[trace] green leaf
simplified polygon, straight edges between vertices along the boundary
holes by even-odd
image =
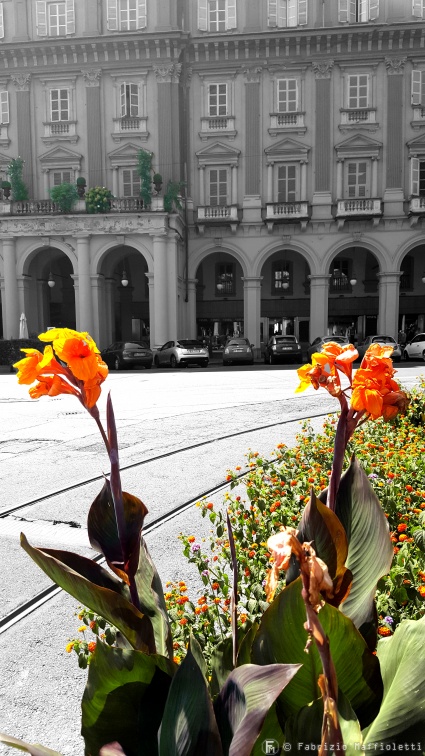
[[[243,664],[247,664],[251,662],[251,650],[254,639],[259,627],[258,623],[255,622],[248,630],[240,641],[238,654],[237,657],[237,666],[241,666]]]
[[[199,756],[222,756],[223,753],[216,721],[204,674],[205,665],[199,645],[192,636],[186,656],[177,671],[172,681],[162,721],[159,742],[159,756]]]
[[[380,640],[377,649],[384,685],[384,698],[378,715],[368,730],[364,739],[366,748],[375,743],[406,743],[410,739],[416,739],[423,747],[416,750],[425,750],[425,651],[424,647],[425,629],[425,616],[419,620],[406,620],[400,623],[392,637]]]
[[[267,712],[274,703],[277,697],[298,671],[301,665],[293,664],[274,664],[263,666],[248,664],[237,668],[229,676],[214,704],[214,708],[220,732],[225,756],[249,756],[263,725]]]
[[[413,534],[414,541],[416,546],[423,552],[425,552],[425,530],[419,529],[421,530],[416,530]]]
[[[132,650],[112,648],[98,641],[89,669],[88,678],[82,701],[82,733],[87,753],[98,753],[101,747],[114,742],[118,742],[127,756],[142,756],[147,753],[154,756],[158,753],[158,733],[172,677],[175,670],[174,664],[166,659]]]
[[[289,743],[292,749],[299,753],[318,751],[321,741],[321,735],[323,720],[323,702],[320,697],[308,705],[303,707],[296,713],[291,715],[286,722],[285,731],[285,742]]]
[[[167,610],[161,581],[144,540],[142,537],[139,553],[139,562],[135,578],[136,586],[142,612],[149,618],[152,626],[156,653],[172,659],[173,654],[172,649],[172,639]]]
[[[129,595],[127,586],[92,560],[74,553],[59,550],[35,548],[30,545],[24,535],[21,533],[21,544],[24,549],[40,568],[58,585],[79,601],[78,602],[94,611],[120,630],[135,649],[146,650],[145,636],[150,632],[150,622],[128,600]]]
[[[349,544],[346,565],[353,575],[353,581],[350,593],[340,608],[345,615],[351,618],[357,628],[372,621],[374,616],[374,598],[378,581],[381,577],[389,572],[393,557],[393,547],[390,540],[388,523],[379,501],[358,461],[353,456],[349,469],[342,475],[337,497],[336,513],[343,524],[347,533]]]
[[[274,704],[269,709],[258,737],[251,752],[251,756],[264,756],[266,742],[273,743],[280,746],[284,741],[284,736],[276,711],[276,704]]]
[[[0,732],[0,742],[17,749],[28,753],[32,756],[62,756],[58,752],[37,744],[31,744],[19,739],[12,737]]]
[[[316,682],[323,669],[316,647],[313,643],[306,654],[307,631],[303,628],[306,618],[305,606],[301,594],[301,579],[299,578],[284,589],[277,597],[263,615],[258,632],[252,647],[252,660],[257,664],[284,663],[299,663],[303,665],[297,675],[284,690],[279,699],[285,718],[295,713],[321,696]],[[339,610],[326,603],[320,611],[319,618],[324,631],[329,639],[331,656],[335,667],[339,687],[348,698],[357,716],[365,727],[377,714],[382,697],[382,683],[377,659],[368,649],[364,640],[349,618],[345,617]]]
[[[233,668],[233,638],[230,636],[215,644],[211,656],[211,674],[210,689],[213,697],[217,695],[224,684]],[[243,631],[239,634],[243,636]]]

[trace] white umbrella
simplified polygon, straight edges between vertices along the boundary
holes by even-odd
[[[20,319],[19,334],[19,338],[22,339],[28,339],[28,331],[27,320],[25,314],[26,313],[21,313]]]

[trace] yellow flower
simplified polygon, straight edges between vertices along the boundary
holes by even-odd
[[[72,641],[67,644],[65,648],[66,653],[71,653],[74,647],[74,642]]]
[[[87,629],[86,625],[83,625],[78,628],[78,632],[85,632]]]

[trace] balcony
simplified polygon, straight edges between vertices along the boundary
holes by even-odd
[[[410,123],[413,129],[418,129],[422,127],[425,123],[425,106],[419,105],[415,105],[417,106],[413,106],[413,119]]]
[[[301,135],[305,133],[307,129],[304,122],[304,112],[290,112],[288,113],[274,113],[270,114],[270,125],[268,132],[271,136],[275,137],[284,133],[288,133],[288,132],[301,134]]]
[[[50,200],[31,200],[11,202],[6,201],[0,202],[0,215],[17,216],[50,215],[65,215],[59,206]],[[143,210],[151,212],[152,208],[143,208],[143,200],[139,197],[128,197],[126,198],[112,198],[110,205],[110,213],[135,213]],[[77,214],[86,213],[86,204],[84,200],[78,200],[72,211],[72,215]]]
[[[338,200],[336,216],[339,227],[343,226],[345,220],[354,219],[373,219],[375,225],[377,225],[382,214],[382,203],[380,199],[353,198],[355,199],[350,199]]]
[[[425,197],[414,197],[410,199],[409,208],[409,213],[413,215],[421,215],[425,214]]]
[[[274,223],[300,223],[302,230],[305,230],[309,217],[308,201],[299,201],[301,202],[285,203],[267,203],[265,221],[270,234],[273,230]]]
[[[376,122],[376,110],[369,108],[360,108],[356,109],[340,109],[341,117],[339,128],[342,131],[353,129],[359,130],[357,129],[364,127],[370,131],[376,131],[379,127],[379,123]]]
[[[56,121],[54,122],[44,122],[44,134],[41,138],[44,143],[49,143],[53,141],[68,141],[75,144],[78,140],[78,136],[76,130],[76,121]]]
[[[237,133],[235,126],[235,116],[210,116],[210,117],[201,117],[201,130],[199,133],[200,138],[205,141],[209,138],[220,136],[225,136],[230,139],[234,139]]]
[[[140,138],[142,141],[146,141],[149,135],[147,128],[147,117],[142,117],[139,116],[135,117],[113,118],[114,130],[111,136],[114,142],[118,142],[123,139],[134,137]]]
[[[221,205],[217,206],[201,206],[197,208],[197,214],[196,223],[200,234],[203,234],[205,230],[205,226],[216,226],[229,225],[231,229],[232,233],[236,233],[237,227],[239,223],[238,209],[237,205]]]

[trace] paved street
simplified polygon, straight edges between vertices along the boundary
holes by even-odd
[[[299,428],[297,416],[314,416],[338,407],[325,392],[308,391],[301,395],[293,394],[298,383],[295,368],[257,365],[252,368],[222,368],[138,371],[110,374],[99,405],[103,418],[107,391],[111,391],[118,428],[122,467],[146,461],[145,465],[127,469],[123,474],[123,488],[141,497],[149,509],[148,519],[157,516],[221,483],[228,469],[244,463],[244,455],[249,447],[268,457],[279,442],[292,443]],[[53,497],[33,507],[28,506],[0,521],[0,549],[2,573],[0,588],[2,615],[50,583],[19,547],[19,533],[22,529],[32,544],[64,548],[91,554],[85,531],[86,511],[102,485],[101,480],[62,495],[53,495],[68,485],[108,472],[107,460],[96,425],[73,396],[30,401],[26,388],[17,384],[15,375],[0,376],[0,402],[1,406],[0,449],[1,510],[33,500],[50,491]],[[68,638],[76,634],[78,623],[74,615],[77,601],[63,593],[0,637],[0,730],[41,743],[70,756],[84,752],[79,732],[79,705],[87,673],[78,669],[75,656],[63,652]],[[163,579],[185,579],[194,590],[198,581],[181,555],[177,535],[180,531],[196,533],[197,537],[208,536],[208,522],[201,519],[195,507],[146,538]],[[398,378],[410,389],[419,374],[425,376],[425,363],[416,364],[401,365]],[[174,454],[175,450],[201,443],[198,448]],[[221,492],[211,499],[219,506],[224,496]],[[13,753],[0,745],[0,753]]]

